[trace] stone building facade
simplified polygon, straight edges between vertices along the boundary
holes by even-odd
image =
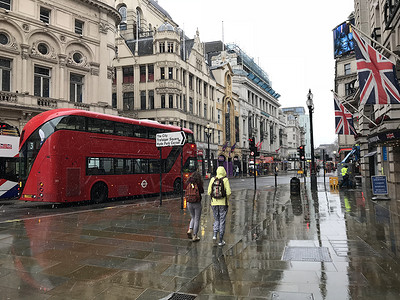
[[[112,114],[118,113],[111,106],[112,59],[115,55],[115,41],[116,25],[120,23],[120,15],[114,7],[114,1],[110,0],[97,1],[93,0],[81,1],[71,0],[42,2],[27,0],[5,0],[0,2],[0,75],[2,84],[0,91],[0,121],[16,127],[21,130],[28,120],[33,116],[45,110],[57,108],[78,108]]]
[[[119,1],[116,7],[120,12],[126,23],[118,25],[120,38],[117,39],[118,55],[114,61],[115,75],[113,86],[113,107],[117,109],[120,115],[142,119],[149,119],[164,123],[188,128],[193,130],[197,142],[200,166],[203,173],[208,172],[208,148],[210,148],[210,168],[215,170],[218,165],[225,165],[228,173],[232,173],[233,165],[232,157],[242,149],[235,146],[238,138],[234,133],[238,130],[235,119],[239,113],[238,96],[232,92],[232,71],[229,65],[222,63],[211,68],[205,63],[205,50],[198,30],[193,38],[188,38],[172,19],[169,14],[154,1],[142,0],[132,0],[128,1]]]

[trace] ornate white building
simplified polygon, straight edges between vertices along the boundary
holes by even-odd
[[[115,41],[116,25],[120,23],[120,15],[114,7],[114,1],[110,0],[97,1],[93,0],[79,1],[70,0],[41,2],[28,0],[2,0],[0,4],[0,77],[2,83],[0,93],[0,121],[16,127],[21,130],[30,117],[44,110],[56,108],[73,107],[113,114],[117,114],[116,110],[111,109],[112,60],[115,55]]]

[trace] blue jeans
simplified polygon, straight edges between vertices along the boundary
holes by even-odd
[[[216,206],[211,206],[212,208],[214,219],[213,227],[214,235],[216,235],[219,231],[219,235],[220,241],[222,241],[224,236],[225,230],[226,217],[228,209],[228,206],[224,205],[214,205]]]
[[[189,226],[190,229],[193,229],[193,234],[196,235],[198,234],[200,220],[202,209],[202,207],[201,202],[197,202],[193,203],[188,203],[188,209],[190,213],[191,217],[191,218]]]

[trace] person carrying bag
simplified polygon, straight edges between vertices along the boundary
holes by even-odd
[[[208,193],[211,197],[211,205],[213,213],[214,218],[213,231],[213,240],[216,241],[219,232],[219,241],[218,245],[221,246],[225,245],[225,241],[223,239],[225,231],[226,216],[228,209],[228,201],[231,194],[231,190],[229,181],[226,175],[226,170],[222,165],[217,168],[216,176],[211,179],[208,188]]]
[[[188,180],[186,189],[185,190],[185,197],[187,204],[188,209],[191,216],[191,219],[189,224],[189,228],[187,234],[188,238],[195,242],[199,241],[198,233],[200,220],[202,209],[201,199],[201,195],[204,191],[203,181],[199,172],[195,171]]]

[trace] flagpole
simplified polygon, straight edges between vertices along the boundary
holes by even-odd
[[[356,31],[360,33],[372,42],[376,44],[392,55],[393,55],[396,60],[400,61],[400,57],[390,50],[372,38],[355,26],[349,21],[347,21],[348,25]]]
[[[369,121],[375,126],[377,126],[377,124],[369,118],[366,116],[358,109],[354,106],[348,101],[343,100],[335,91],[331,90],[331,92],[335,95],[338,100],[344,104],[348,104],[350,106],[364,117]]]

